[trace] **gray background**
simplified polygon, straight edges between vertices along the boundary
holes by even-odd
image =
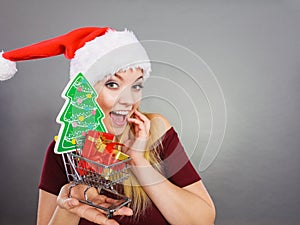
[[[299,73],[300,65],[300,33],[299,29],[300,13],[299,1],[295,0],[248,0],[180,1],[176,0],[158,1],[133,0],[111,1],[90,0],[86,1],[70,0],[57,1],[33,0],[0,0],[0,49],[9,50],[62,34],[79,26],[110,26],[120,30],[126,27],[135,31],[140,39],[150,39],[170,41],[189,48],[202,57],[214,72],[222,88],[226,102],[227,112],[227,130],[218,156],[208,169],[201,172],[201,176],[215,203],[217,210],[216,224],[224,225],[239,224],[300,224],[300,166],[299,137],[300,81]],[[39,176],[46,147],[60,127],[55,122],[55,118],[63,103],[60,94],[68,80],[68,62],[61,56],[45,60],[31,61],[17,64],[19,71],[13,79],[0,83],[0,140],[1,146],[0,169],[1,173],[0,198],[0,223],[8,225],[13,224],[35,224]],[[199,154],[193,154],[192,161],[196,165],[200,162]],[[159,112],[159,107],[152,110]]]

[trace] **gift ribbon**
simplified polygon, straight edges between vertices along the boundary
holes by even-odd
[[[115,149],[114,151],[113,149],[113,154],[115,158],[121,161],[125,160],[129,158],[129,155],[126,154],[120,151]]]

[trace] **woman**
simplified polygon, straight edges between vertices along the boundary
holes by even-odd
[[[70,33],[88,33],[89,38],[84,40],[84,44],[78,44],[79,48],[72,53],[71,72],[83,72],[94,86],[98,94],[98,103],[105,115],[104,123],[108,132],[114,134],[120,142],[124,142],[125,146],[122,150],[131,157],[131,175],[122,188],[123,192],[133,200],[129,207],[124,207],[118,210],[112,219],[108,219],[104,213],[97,209],[82,203],[77,200],[82,194],[86,187],[79,185],[71,189],[72,197],[69,196],[70,186],[66,177],[61,155],[55,154],[53,150],[55,143],[51,143],[47,151],[40,184],[37,224],[41,225],[46,224],[149,224],[161,225],[166,224],[190,225],[195,224],[213,224],[215,216],[214,205],[199,176],[190,163],[184,151],[176,133],[166,118],[158,114],[144,114],[138,110],[142,95],[143,84],[149,75],[150,70],[148,65],[139,61],[141,59],[145,60],[145,52],[138,41],[120,41],[128,38],[128,32],[124,38],[122,32],[113,31],[109,29],[97,31],[94,37],[90,37],[91,30],[82,29]],[[91,48],[95,49],[94,40],[105,39],[95,44],[109,46],[111,42],[119,44],[118,48],[109,49],[95,58],[93,62],[85,62],[87,69],[74,66],[80,59],[81,50],[88,42],[93,44]],[[100,204],[112,204],[114,200],[98,194],[96,190],[89,190],[89,198]],[[83,57],[94,58],[94,53],[85,50]],[[114,65],[120,62],[115,58],[120,56],[122,65]],[[66,46],[59,54],[68,52]],[[9,53],[2,56],[9,60]],[[55,42],[63,37],[50,40]],[[118,36],[116,43],[113,35]],[[75,43],[74,36],[70,40]]]

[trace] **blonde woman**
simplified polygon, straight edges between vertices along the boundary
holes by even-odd
[[[92,28],[81,28],[59,37],[34,45],[14,51],[3,53],[2,57],[10,62],[22,60],[24,49],[31,54],[25,58],[40,58],[64,53],[71,61],[71,79],[79,72],[84,73],[98,93],[98,103],[105,115],[104,123],[108,132],[114,134],[118,141],[123,142],[125,146],[122,150],[131,157],[131,176],[122,186],[121,191],[132,199],[131,204],[118,210],[112,219],[108,219],[102,211],[95,208],[79,202],[76,197],[80,197],[85,189],[84,185],[79,185],[72,189],[72,197],[68,196],[70,184],[67,179],[61,155],[54,153],[55,141],[49,145],[44,162],[39,189],[39,197],[37,225],[52,224],[79,224],[83,225],[94,224],[111,225],[115,224],[158,225],[173,224],[173,225],[214,224],[215,214],[214,204],[198,174],[186,155],[175,130],[165,117],[154,113],[143,113],[138,110],[142,96],[142,88],[151,71],[148,57],[145,51],[132,32],[126,31],[116,31],[109,28]],[[89,190],[89,197],[99,204],[109,204],[114,200],[98,194],[96,190]],[[51,52],[36,53],[36,51],[49,51],[50,47]]]

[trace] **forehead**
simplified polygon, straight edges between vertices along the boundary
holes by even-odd
[[[109,77],[111,78],[115,78],[124,82],[134,82],[138,80],[143,79],[143,71],[140,69],[129,69],[125,71],[120,71],[115,74],[111,76]]]

